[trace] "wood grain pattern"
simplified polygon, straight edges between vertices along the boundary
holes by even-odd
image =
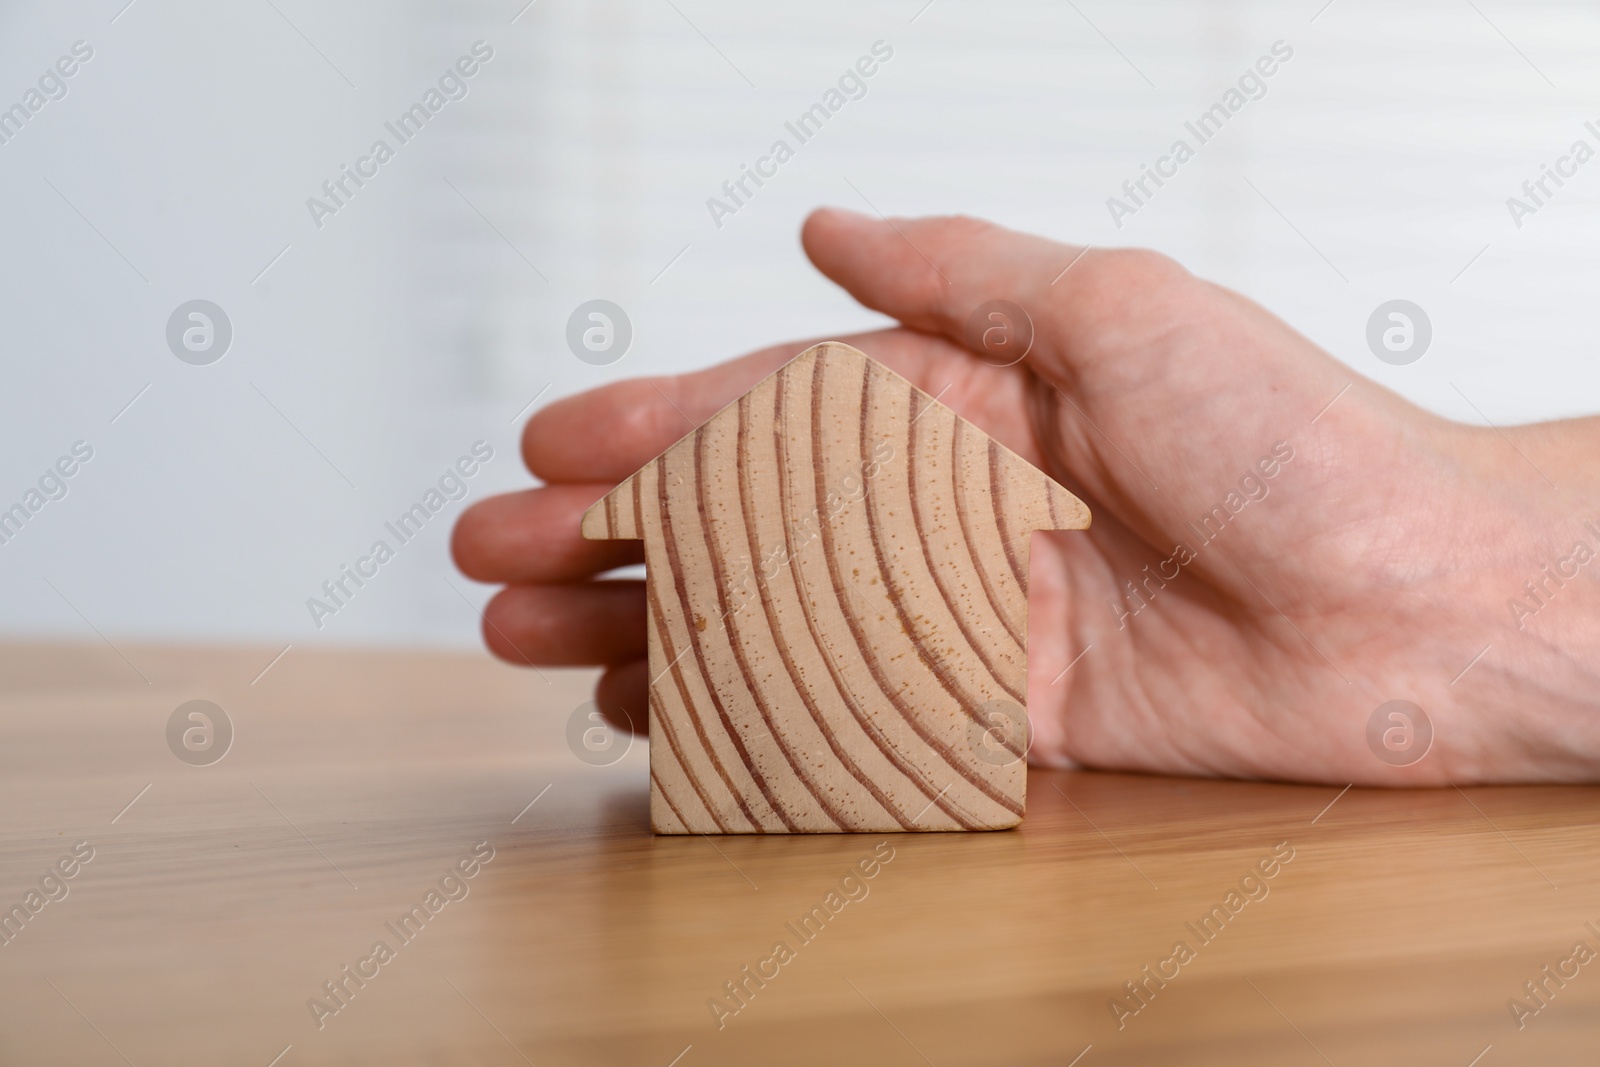
[[[1084,529],[1090,516],[1080,500],[932,398],[849,345],[825,342],[804,352],[618,486],[584,515],[583,535],[593,539],[644,539],[648,575],[652,823],[659,833],[742,833],[999,829],[1021,821],[1025,799],[1028,535],[1037,530]]]
[[[1012,833],[695,838],[651,834],[645,746],[604,768],[581,763],[567,748],[567,717],[593,693],[594,671],[517,669],[477,652],[338,650],[298,644],[253,684],[283,647],[152,647],[111,635],[136,671],[107,645],[0,645],[0,907],[12,907],[74,842],[88,840],[97,855],[0,955],[0,1063],[30,1067],[268,1067],[429,1067],[818,1065],[1009,1067],[1076,1066],[1445,1065],[1491,1067],[1591,1064],[1600,1045],[1600,973],[1591,962],[1520,1029],[1506,1004],[1600,927],[1600,788],[1576,786],[1391,791],[1030,769],[1028,819]],[[461,856],[486,840],[496,855],[418,938],[319,1028],[306,1002],[362,955]],[[1107,1007],[1280,841],[1295,849],[1294,861],[1124,1027]],[[168,750],[162,730],[174,706],[200,696],[219,702],[237,726],[233,751],[211,767],[186,766]],[[785,929],[887,841],[895,856],[810,944],[799,946]],[[720,1029],[706,1002],[787,938],[799,955]]]

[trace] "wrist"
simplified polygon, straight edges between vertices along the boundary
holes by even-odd
[[[1483,442],[1498,452],[1493,467],[1498,489],[1484,496],[1503,503],[1498,565],[1486,568],[1473,600],[1486,606],[1496,624],[1483,630],[1483,657],[1451,685],[1489,727],[1480,760],[1499,769],[1492,778],[1588,780],[1600,775],[1600,491],[1592,457],[1600,453],[1600,419],[1516,427]]]

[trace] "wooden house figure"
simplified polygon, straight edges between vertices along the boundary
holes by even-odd
[[[616,487],[583,516],[586,539],[643,539],[647,566],[651,820],[656,833],[789,833],[1003,829],[1021,822],[1026,786],[1027,575],[1031,532],[1087,528],[1089,511],[1075,496],[912,384],[851,346],[829,341],[806,350]]]

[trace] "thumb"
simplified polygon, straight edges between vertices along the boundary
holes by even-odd
[[[803,246],[816,266],[864,304],[923,332],[945,336],[986,362],[1000,362],[984,337],[994,302],[1007,301],[1032,335],[1025,339],[1026,366],[1046,385],[1029,417],[1052,474],[1069,471],[1090,495],[1148,540],[1160,544],[1211,503],[1281,439],[1313,447],[1338,423],[1387,396],[1270,314],[1231,292],[1198,279],[1168,258],[1152,251],[1070,246],[966,217],[882,220],[836,209],[813,212],[802,229]],[[1314,426],[1321,411],[1351,386],[1352,396],[1328,419]]]
[[[1083,388],[1085,401],[1096,402],[1155,387],[1173,402],[1191,402],[1197,394],[1216,396],[1218,365],[1225,361],[1241,400],[1260,401],[1263,384],[1297,376],[1310,396],[1322,397],[1331,382],[1336,389],[1352,377],[1346,369],[1273,316],[1236,295],[1198,279],[1169,257],[1144,249],[1069,245],[964,216],[905,219],[875,218],[837,207],[813,211],[802,227],[802,244],[815,266],[864,305],[895,318],[913,329],[946,337],[989,363],[1008,363],[1026,353],[1032,370],[1069,393]],[[1004,302],[1020,313],[1021,345],[997,352],[991,307]],[[1172,366],[1165,358],[1179,353],[1196,357],[1190,367]]]
[[[810,214],[802,229],[802,245],[815,266],[866,306],[892,316],[908,326],[964,343],[965,321],[980,302],[1004,298],[1024,306],[1038,303],[1050,281],[1083,250],[965,216],[889,220],[837,208],[822,208]]]
[[[1165,257],[1137,250],[1110,250],[1064,244],[965,216],[883,220],[835,207],[815,211],[802,226],[802,244],[815,266],[864,305],[893,317],[911,328],[947,337],[987,362],[1007,365],[1027,354],[1035,370],[1066,387],[1108,346],[1105,327],[1131,313],[1136,317],[1140,295],[1152,292],[1152,272],[1187,279],[1191,276]],[[1088,346],[1078,343],[1090,337],[1098,343]]]

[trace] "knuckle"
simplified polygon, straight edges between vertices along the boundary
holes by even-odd
[[[958,273],[963,262],[981,261],[992,254],[992,244],[1002,228],[986,220],[966,215],[950,215],[913,220],[900,225],[906,232],[907,240],[917,248],[916,262],[924,268],[917,272],[913,305],[930,309],[934,318],[948,324],[961,324],[972,309],[960,302],[963,298],[958,287],[949,282]],[[921,262],[924,254],[930,263]]]
[[[944,237],[956,251],[964,251],[974,245],[981,244],[1001,230],[997,225],[987,220],[962,214],[941,217],[933,221],[942,229]]]

